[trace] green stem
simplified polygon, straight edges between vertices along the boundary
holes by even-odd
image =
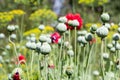
[[[77,65],[77,54],[76,49],[77,51],[76,46],[76,36],[77,38],[76,34],[77,30],[76,32],[76,26],[75,28],[75,44],[74,42],[75,46],[75,62]]]
[[[9,35],[9,42],[13,45],[15,54],[16,54],[17,62],[19,63],[19,61],[18,55],[15,43],[12,41],[11,40]],[[17,63],[17,67],[19,67],[19,64],[18,64]]]
[[[45,62],[45,80],[48,80],[48,67],[47,60],[47,56],[46,55],[44,56]]]
[[[38,56],[38,80],[40,80],[40,73],[41,75],[40,70],[40,66],[39,57],[39,53]]]
[[[71,35],[71,30],[69,28],[69,42],[71,45],[71,37],[70,39]]]
[[[102,75],[102,80],[104,80],[104,68],[103,59],[103,55],[102,57],[104,45],[103,39],[101,39],[101,43],[102,41],[101,46],[101,52],[100,57],[101,55],[101,59],[100,62],[101,60],[100,64]]]
[[[33,49],[31,56],[31,74],[32,80],[33,80],[32,71],[33,62],[34,56],[34,51]]]
[[[28,79],[26,80],[30,80],[29,75],[28,67],[26,61],[25,63],[27,71],[27,75]]]
[[[87,69],[89,65],[91,55],[93,46],[91,47],[89,42],[89,51],[87,55],[86,68],[86,72],[87,70]],[[91,48],[91,49],[90,50],[90,48]]]

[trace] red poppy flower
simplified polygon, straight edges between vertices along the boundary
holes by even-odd
[[[54,32],[51,36],[52,43],[58,43],[58,41],[60,38],[61,37],[59,33],[58,32]]]
[[[20,80],[20,77],[18,72],[16,72],[13,76],[13,80]]]
[[[25,64],[26,59],[25,58],[24,56],[20,54],[18,58],[20,63],[21,64]]]
[[[75,28],[71,26],[68,24],[69,19],[70,20],[77,20],[79,22],[79,26],[77,26],[77,30],[80,30],[82,28],[83,22],[82,18],[81,18],[80,14],[74,14],[70,13],[66,15],[67,20],[68,20],[66,24],[67,28],[68,29],[73,30]]]

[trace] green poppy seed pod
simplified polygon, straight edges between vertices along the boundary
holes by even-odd
[[[99,28],[96,30],[96,34],[99,35],[97,36],[103,38],[107,36],[109,31],[108,30],[105,26],[103,26]]]
[[[118,33],[120,34],[120,26],[118,29]]]
[[[120,35],[117,33],[115,33],[112,38],[114,41],[118,41],[120,39]]]
[[[73,70],[71,66],[67,66],[65,73],[66,71],[66,73],[69,77],[73,74]]]
[[[95,76],[99,76],[99,74],[100,74],[98,70],[94,70],[96,71],[93,71],[93,75]]]
[[[109,50],[114,53],[116,51],[115,47],[113,47]]]
[[[110,49],[114,46],[111,44],[107,44],[107,48]]]
[[[14,25],[8,25],[7,28],[7,30],[11,32],[15,31],[15,29],[16,29]]]
[[[46,42],[47,40],[47,39],[46,35],[42,34],[41,36],[40,34],[39,41],[42,42]]]
[[[32,36],[31,35],[30,40],[31,42],[35,42],[36,41],[36,37]]]
[[[41,42],[37,42],[36,45],[36,51],[39,53],[40,52]]]
[[[0,39],[4,39],[5,38],[5,34],[4,33],[0,33]]]
[[[110,18],[109,14],[107,13],[102,13],[101,18],[102,22],[104,23],[109,22]]]
[[[93,37],[94,36],[90,33],[87,33],[85,36],[86,41],[92,41]]]
[[[109,54],[107,53],[103,53],[102,55],[104,59],[108,59],[109,58]]]
[[[85,30],[81,31],[79,31],[77,32],[78,36],[85,36],[87,33],[87,31]]]
[[[104,27],[105,26],[109,31],[111,26],[109,23],[105,23]]]
[[[92,30],[95,31],[97,30],[97,25],[95,24],[94,23],[91,27]]]
[[[78,20],[69,20],[68,23],[69,25],[75,27],[79,26],[79,24]]]
[[[78,39],[77,39],[79,43],[86,44],[87,44],[87,42],[85,38],[85,36],[78,36]]]
[[[66,31],[67,30],[67,26],[63,23],[59,23],[56,27],[57,31],[58,31],[62,33]]]
[[[113,40],[112,43],[113,47],[114,45],[115,47],[116,41]]]
[[[118,24],[119,28],[120,26],[120,21]]]
[[[35,50],[36,48],[36,43],[35,42],[31,42],[30,49]]]
[[[29,40],[26,44],[26,46],[29,50],[31,47],[31,42]]]
[[[51,51],[51,47],[46,41],[45,44],[44,42],[40,48],[41,54],[46,55],[50,53]]]
[[[116,50],[120,50],[120,44],[118,42],[116,45]]]
[[[70,56],[74,56],[74,51],[70,49],[70,50],[67,51],[67,54]]]
[[[59,22],[66,23],[67,21],[67,19],[64,15],[62,18],[61,16],[58,20]]]
[[[45,29],[45,25],[41,24],[41,26],[40,24],[38,28],[40,29],[38,30],[44,30]]]
[[[95,24],[93,24],[90,28],[90,32],[94,34],[97,29],[97,25]]]

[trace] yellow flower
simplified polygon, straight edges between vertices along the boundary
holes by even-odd
[[[111,26],[110,30],[112,30],[113,31],[118,29],[118,25],[116,24],[115,24]]]
[[[1,69],[2,65],[0,62],[0,67]]]
[[[35,29],[32,29],[28,31],[27,31],[22,35],[27,36],[33,33],[34,34],[38,35],[42,32],[37,28],[33,28]]]
[[[31,21],[40,22],[45,22],[43,21],[47,22],[50,22],[58,18],[57,17],[57,16],[53,11],[45,9],[41,9],[37,10],[33,13],[31,14],[29,18]]]
[[[110,1],[108,0],[78,0],[79,5],[80,4],[91,5],[91,4],[98,5],[102,5]]]
[[[103,24],[99,23],[86,23],[85,26],[86,29],[90,29],[90,27],[94,24],[95,24],[99,27]]]
[[[26,13],[22,10],[13,10],[8,13],[11,14],[15,16],[16,15],[21,16],[19,15],[24,15]]]
[[[32,29],[28,31],[27,31],[22,35],[27,36],[33,33],[34,34],[37,36],[39,36],[41,32],[38,28],[33,28],[35,29]],[[45,28],[42,33],[44,33],[53,32],[54,30],[54,28],[50,26],[45,26]]]

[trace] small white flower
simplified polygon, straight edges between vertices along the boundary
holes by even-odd
[[[74,56],[74,51],[72,50],[68,50],[67,53],[69,56]]]
[[[14,25],[8,25],[7,30],[10,31],[14,31],[16,29]]]
[[[69,19],[68,24],[75,27],[79,26],[79,24],[78,20],[70,20]]]
[[[10,45],[6,45],[6,49],[10,50],[9,49],[11,48]]]
[[[42,24],[41,25],[40,24],[38,28],[40,29],[38,30],[44,30],[45,28],[46,27]]]
[[[110,17],[108,13],[102,13],[101,18],[102,21],[104,22],[108,22],[110,19]]]
[[[35,42],[31,42],[31,44],[30,48],[33,50],[37,49],[36,48],[36,43]]]
[[[103,58],[108,59],[109,58],[109,54],[108,53],[104,53],[102,54]]]
[[[98,76],[99,75],[99,71],[98,70],[94,70],[96,71],[93,71],[93,75]]]
[[[105,23],[105,27],[109,29],[110,29],[111,25],[109,23]]]
[[[47,40],[47,39],[46,35],[42,35],[44,34],[40,35],[39,40],[41,42],[46,42]]]
[[[67,26],[63,23],[59,23],[56,27],[56,29],[60,32],[65,32],[67,30]]]
[[[44,42],[40,48],[41,53],[45,55],[50,53],[51,51],[51,47],[46,41],[45,44]]]
[[[107,36],[109,31],[108,30],[105,26],[101,26],[103,27],[98,28],[96,32],[96,33],[98,36],[103,38]]]
[[[11,33],[10,38],[15,39],[17,38],[16,34],[12,34]]]
[[[6,36],[2,33],[0,33],[0,39],[6,38],[4,37]]]
[[[57,20],[63,23],[66,23],[67,22],[67,18],[65,17],[61,17]]]
[[[112,38],[114,39],[112,40],[118,41],[120,39],[120,35],[117,33],[115,33]]]

